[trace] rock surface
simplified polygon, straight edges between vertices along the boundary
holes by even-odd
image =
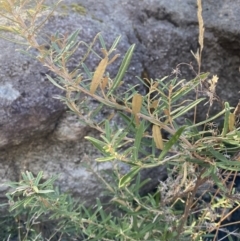
[[[0,57],[0,106],[0,159],[2,167],[0,171],[1,184],[8,180],[19,180],[21,170],[29,170],[36,174],[40,170],[44,170],[46,178],[53,174],[60,174],[58,183],[62,190],[71,192],[76,196],[89,203],[101,194],[102,188],[95,176],[88,172],[84,165],[88,164],[92,165],[94,170],[111,170],[112,164],[96,164],[94,158],[99,155],[95,150],[83,137],[87,134],[97,135],[96,133],[79,123],[77,118],[68,113],[62,103],[52,97],[61,92],[50,83],[44,75],[49,71],[35,61],[14,51],[12,51],[20,46],[0,39],[1,52]],[[167,0],[169,1],[158,0],[138,1],[130,0],[111,1],[107,0],[95,1],[91,0],[85,1],[79,0],[77,4],[73,1],[67,0],[62,3],[57,13],[45,24],[44,33],[49,34],[54,33],[57,29],[61,33],[70,33],[77,29],[81,29],[79,38],[89,44],[97,33],[101,31],[109,46],[118,35],[122,35],[122,39],[118,47],[119,53],[125,53],[131,44],[136,43],[136,48],[127,77],[125,79],[126,83],[138,83],[136,76],[141,76],[144,70],[148,73],[150,78],[160,78],[171,73],[179,63],[195,62],[190,50],[196,51],[198,44],[198,28],[195,1]],[[204,2],[203,9],[203,15],[205,23],[205,41],[202,70],[217,74],[220,78],[217,91],[219,96],[234,105],[238,102],[240,86],[239,82],[240,50],[240,31],[238,27],[240,15],[240,1],[223,0],[218,2],[209,0]],[[183,78],[190,78],[194,76],[186,65],[180,68]],[[88,63],[88,67],[93,70],[96,65],[96,59],[92,58]],[[109,69],[110,73],[114,76],[117,72],[118,63]],[[156,169],[154,186],[161,177]],[[5,185],[0,187],[2,197],[6,189]],[[81,46],[78,53],[80,57],[85,50]],[[102,118],[110,113],[105,112]],[[77,64],[77,60],[73,65]]]

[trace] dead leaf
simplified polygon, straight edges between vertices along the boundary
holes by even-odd
[[[134,95],[132,101],[132,112],[135,117],[135,120],[138,127],[139,124],[139,118],[137,114],[140,113],[142,105],[142,97],[141,95],[137,93],[137,94]]]
[[[235,116],[232,112],[231,114],[230,112],[229,117],[228,123],[229,127],[229,131],[233,131],[235,128]]]
[[[106,68],[108,64],[108,57],[106,53],[104,54],[106,54],[104,58],[104,59],[101,60],[99,64],[94,73],[94,74],[91,84],[90,89],[90,93],[93,94],[94,94],[102,79],[105,72]]]
[[[108,78],[109,80],[108,76],[105,76],[102,80],[101,86],[103,91],[104,90],[105,90],[106,87],[108,83]]]
[[[152,128],[153,138],[157,148],[161,150],[163,150],[163,141],[161,133],[160,129],[161,130],[159,126],[155,125],[154,124]]]

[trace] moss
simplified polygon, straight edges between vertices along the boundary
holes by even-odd
[[[59,6],[61,7],[60,8],[63,10],[67,11],[69,8],[67,5],[63,4]]]
[[[70,5],[73,11],[77,12],[78,13],[81,15],[86,15],[87,11],[86,12],[86,8],[79,4],[75,3],[74,3]]]
[[[85,16],[87,12],[86,8],[81,5],[76,3],[72,3],[71,5],[70,3],[70,6],[63,4],[60,5],[60,7],[65,13],[66,15],[67,13],[67,11],[68,13],[70,8],[73,11]],[[91,16],[93,20],[96,20],[102,23],[103,21],[103,20],[96,17],[96,16],[92,14]]]
[[[62,5],[61,3],[60,8],[66,13],[70,12],[68,11],[71,10],[81,15],[86,15],[87,11],[85,7],[80,4],[76,3],[73,3],[69,5],[63,4]]]
[[[95,20],[96,20],[102,23],[103,21],[103,20],[98,18],[94,15],[91,15],[92,19]]]

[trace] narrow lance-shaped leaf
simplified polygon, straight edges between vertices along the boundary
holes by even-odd
[[[52,77],[46,74],[46,76],[50,82],[56,86],[57,87],[63,90],[65,90],[62,86],[57,83]]]
[[[218,161],[225,162],[229,162],[229,161],[224,155],[217,151],[211,148],[210,151],[210,152]]]
[[[206,79],[209,74],[210,73],[206,73],[202,74],[189,82],[192,83],[185,86],[183,88],[179,88],[177,91],[176,90],[172,96],[172,101],[170,102],[174,103],[179,99],[186,95],[188,92],[192,91],[195,87],[199,85],[200,81]]]
[[[100,41],[102,48],[106,50],[107,49],[106,46],[105,42],[101,34],[99,34],[98,37]]]
[[[223,192],[227,192],[226,188],[224,187],[223,183],[216,174],[216,171],[211,173],[211,177],[213,180],[216,185],[217,183],[217,185]]]
[[[105,123],[105,132],[106,138],[109,142],[111,139],[111,131],[110,124],[108,120],[106,120]]]
[[[121,54],[115,54],[117,55],[113,56],[113,58],[109,60],[108,65],[112,64],[120,55]]]
[[[230,113],[229,116],[229,123],[228,121],[229,127],[229,131],[233,131],[235,128],[235,115],[232,113]]]
[[[206,168],[206,170],[201,176],[201,178],[203,178],[211,176],[211,174],[212,174],[214,170],[214,166],[208,166],[210,167]]]
[[[101,153],[105,153],[105,151],[103,147],[107,144],[95,138],[88,136],[86,136],[85,139],[89,140]]]
[[[102,79],[101,87],[103,91],[104,91],[108,83],[109,78],[110,77],[106,76]]]
[[[43,176],[43,172],[41,171],[40,171],[37,176],[34,182],[34,185],[37,186],[38,186],[39,183]]]
[[[161,150],[163,150],[163,141],[161,133],[159,126],[155,125],[153,125],[152,128],[153,138],[157,148]]]
[[[132,45],[128,50],[122,62],[116,77],[115,76],[114,82],[112,86],[107,95],[108,96],[112,94],[115,89],[119,86],[119,84],[122,80],[125,74],[130,63],[135,46],[136,45]]]
[[[140,113],[142,105],[142,96],[139,94],[135,94],[132,99],[132,112],[135,118],[135,120],[138,127],[139,123],[139,119],[137,115],[139,113]]]
[[[108,63],[108,59],[107,52],[103,50],[103,52],[105,56],[100,62],[95,72],[94,73],[92,81],[90,87],[90,93],[93,94],[94,94],[102,79],[106,69]]]
[[[159,104],[159,100],[154,100],[150,105],[150,111],[151,109],[155,110],[158,106]]]
[[[200,98],[196,100],[191,103],[187,106],[181,109],[177,114],[172,117],[172,119],[175,119],[181,116],[187,112],[191,109],[193,108],[205,99],[206,98]]]
[[[222,132],[222,136],[225,137],[228,132],[229,128],[229,124],[228,121],[229,123],[230,108],[229,103],[227,102],[225,102],[225,113],[224,122],[224,126]]]
[[[172,118],[170,113],[168,109],[163,109],[164,114],[168,117],[167,118],[164,123],[166,124],[170,122],[171,124],[172,122]]]
[[[112,155],[104,157],[101,157],[96,159],[97,162],[108,162],[115,159],[116,157]]]
[[[133,118],[129,118],[128,116],[121,112],[118,112],[118,114],[122,119],[127,126],[127,130],[129,129],[131,131],[135,132],[135,127],[133,123]]]
[[[165,145],[164,148],[159,157],[160,160],[163,159],[168,152],[171,148],[179,139],[182,133],[186,127],[187,126],[184,126],[179,129],[177,131],[170,139]]]
[[[218,113],[214,116],[201,122],[199,122],[191,126],[192,128],[196,128],[195,127],[203,125],[210,122],[211,121],[217,118],[225,113],[225,110],[222,110],[222,111]]]
[[[131,172],[129,172],[120,179],[119,184],[119,188],[123,187],[130,183],[134,176],[138,174],[137,173],[140,171],[140,167],[134,167],[129,171]]]
[[[87,75],[88,78],[91,79],[92,79],[92,74],[88,68],[85,63],[82,63],[82,66],[84,70]]]
[[[111,47],[109,51],[109,54],[111,54],[115,49],[119,42],[121,38],[121,36],[118,36],[115,40]]]
[[[142,138],[144,133],[144,122],[141,122],[141,123],[138,128],[135,136],[134,148],[135,146],[134,153],[134,159],[137,160],[138,156],[138,152],[140,147]]]

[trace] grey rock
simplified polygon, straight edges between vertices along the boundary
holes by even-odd
[[[0,74],[0,148],[19,144],[31,138],[39,138],[51,132],[56,124],[56,122],[63,112],[65,107],[58,101],[52,98],[52,95],[56,94],[60,94],[60,91],[50,84],[45,76],[46,70],[34,60],[32,60],[14,50],[19,47],[0,38],[0,43],[2,50],[0,56],[1,67]]]
[[[140,41],[145,48],[144,65],[152,78],[157,78],[170,74],[173,69],[180,63],[188,63],[192,62],[197,73],[197,68],[195,61],[190,51],[196,52],[198,45],[198,37],[197,6],[196,1],[161,1],[151,0],[147,1],[139,2],[139,9],[133,21],[135,30]],[[239,67],[240,60],[239,55],[239,37],[240,31],[237,25],[239,18],[239,5],[240,1],[223,1],[217,2],[209,0],[210,1],[203,1],[203,15],[205,31],[203,55],[201,72],[209,72],[213,75],[219,75],[219,81],[217,87],[217,94],[223,101],[226,100],[233,106],[237,105],[239,98],[239,76],[240,78]],[[180,68],[182,75],[178,77],[189,79],[196,75],[189,69],[187,65],[182,65]],[[199,108],[198,119],[205,119],[206,109],[204,108]],[[220,109],[219,105],[214,105],[215,111]]]

